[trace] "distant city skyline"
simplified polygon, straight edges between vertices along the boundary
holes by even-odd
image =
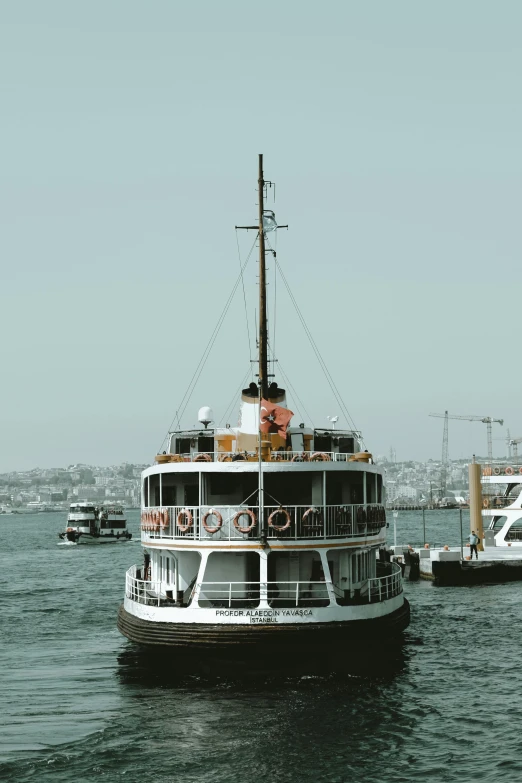
[[[426,459],[441,452],[442,423],[427,414],[446,411],[503,418],[506,426],[494,428],[494,438],[522,435],[520,392],[522,374],[511,347],[518,320],[510,297],[522,281],[519,229],[522,110],[519,98],[521,4],[516,2],[350,3],[334,0],[326,5],[265,3],[261,20],[258,9],[238,0],[181,4],[158,0],[153,8],[136,0],[109,0],[100,12],[85,4],[29,1],[4,5],[0,53],[5,158],[0,186],[3,279],[0,408],[0,471],[72,463],[151,462],[175,414],[255,238],[249,231],[237,236],[233,228],[256,218],[257,153],[265,153],[265,178],[274,182],[267,205],[290,230],[277,232],[277,259],[349,411],[371,451]],[[182,419],[183,427],[195,423],[199,406],[211,405],[218,420],[236,424],[241,380],[254,378],[257,272],[254,253],[236,293]],[[327,427],[329,416],[340,415],[339,427],[347,424],[314,356],[271,255],[268,262],[269,331],[280,383],[290,379],[288,403],[299,421]],[[484,425],[455,421],[450,428],[450,456],[487,453]],[[504,455],[504,443],[494,440],[494,454]]]

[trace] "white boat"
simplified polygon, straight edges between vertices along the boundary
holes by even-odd
[[[118,615],[118,629],[133,642],[196,651],[240,650],[329,649],[330,643],[347,642],[346,651],[358,641],[372,639],[382,654],[381,642],[399,636],[409,623],[409,605],[404,596],[400,566],[390,562],[386,547],[386,523],[383,469],[374,463],[371,454],[363,449],[361,434],[356,430],[332,428],[314,428],[306,425],[286,426],[293,415],[286,406],[285,391],[269,379],[265,276],[265,238],[267,218],[263,203],[265,188],[261,155],[259,162],[259,222],[257,226],[259,247],[259,381],[242,390],[239,427],[212,427],[212,410],[201,408],[199,429],[179,429],[170,433],[167,448],[142,475],[141,540],[144,558],[126,572],[125,598]]]
[[[481,465],[482,510],[484,537],[484,543],[486,547],[500,547],[505,546],[522,547],[522,463],[517,459],[506,461],[497,461]]]
[[[87,502],[75,502],[70,505],[65,531],[59,534],[60,538],[73,543],[84,544],[103,544],[127,541],[132,538],[132,534],[128,531],[126,520],[122,506],[100,506]]]

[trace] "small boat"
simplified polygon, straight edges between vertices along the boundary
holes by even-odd
[[[241,392],[239,426],[214,427],[212,409],[203,406],[199,413],[200,428],[170,431],[166,449],[141,476],[141,540],[144,558],[127,571],[124,603],[119,608],[118,627],[121,633],[138,644],[194,653],[276,653],[291,649],[298,659],[306,649],[324,653],[341,645],[346,654],[363,640],[384,656],[387,642],[400,636],[409,623],[409,605],[404,595],[400,565],[391,562],[386,543],[384,471],[365,449],[360,431],[334,427],[338,417],[331,417],[331,427],[315,427],[304,422],[290,426],[293,412],[287,408],[285,391],[270,374],[266,294],[265,235],[277,227],[273,213],[263,208],[266,183],[259,157],[259,221],[255,228],[259,247],[259,290],[258,379]]]
[[[58,534],[60,538],[71,543],[86,544],[104,544],[131,540],[132,535],[127,528],[127,524],[122,506],[99,506],[86,502],[77,502],[70,505],[66,529]]]

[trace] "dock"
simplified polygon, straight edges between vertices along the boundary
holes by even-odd
[[[413,548],[397,546],[392,548],[394,557],[398,562],[418,561],[418,567],[406,566],[405,577],[413,581],[419,578],[432,581],[441,586],[458,586],[500,583],[515,581],[522,581],[522,549],[518,547],[487,547],[478,553],[478,559],[469,560],[469,548],[452,547],[432,548]]]

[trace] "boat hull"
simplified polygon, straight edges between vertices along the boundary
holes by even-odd
[[[268,625],[176,623],[145,620],[129,613],[121,603],[118,614],[118,630],[131,641],[143,646],[166,647],[197,650],[238,649],[259,649],[265,650],[287,648],[297,650],[313,647],[322,648],[332,644],[351,643],[397,637],[408,627],[410,619],[410,607],[406,598],[401,607],[391,613],[371,619],[316,623],[289,623]]]
[[[129,541],[132,539],[132,534],[116,536],[108,536],[110,535],[96,537],[86,534],[75,535],[75,534],[62,533],[58,536],[64,540],[73,543],[85,545],[98,545],[114,543],[119,543]]]

